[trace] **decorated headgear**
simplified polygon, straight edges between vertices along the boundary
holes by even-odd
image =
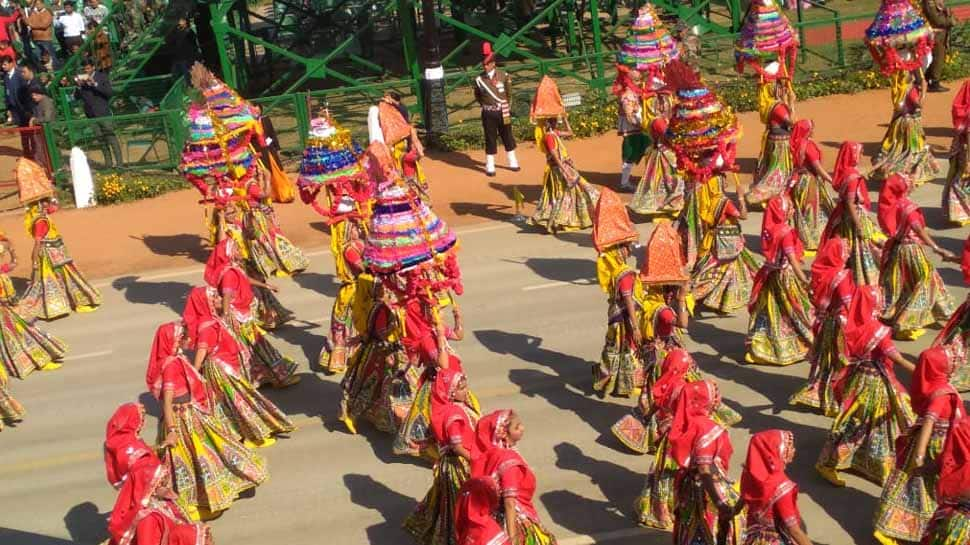
[[[594,246],[599,253],[609,248],[623,243],[634,242],[638,240],[638,234],[630,218],[626,207],[615,192],[605,187],[601,189],[594,212],[593,233]]]
[[[483,64],[486,64],[495,60],[496,55],[490,42],[483,42],[482,46]]]
[[[364,264],[373,273],[386,274],[410,269],[437,258],[439,262],[446,262],[447,254],[453,251],[457,242],[456,235],[403,181],[396,173],[387,146],[379,142],[373,142],[365,153],[367,171],[376,187],[375,200],[365,242]]]
[[[342,127],[328,116],[311,119],[308,144],[304,151],[297,183],[305,203],[313,205],[318,212],[333,222],[350,217],[360,217],[366,210],[370,184],[360,164],[360,160],[363,150],[352,138],[349,130]],[[330,209],[322,209],[315,199],[317,192],[324,186],[330,195]]]
[[[548,76],[544,76],[540,82],[533,99],[530,111],[530,120],[534,123],[539,120],[554,118],[558,119],[565,116],[566,112],[564,103],[555,80]]]
[[[40,165],[27,157],[22,157],[17,159],[15,174],[21,204],[26,205],[45,199],[53,197],[55,193],[52,180],[45,169]]]
[[[617,56],[618,63],[649,74],[655,76],[662,75],[664,66],[668,63],[679,58],[680,51],[674,38],[658,18],[654,6],[646,3],[640,10],[632,25],[628,34]]]
[[[690,277],[686,270],[681,247],[681,238],[671,223],[667,222],[661,222],[656,225],[646,245],[643,265],[640,272],[640,278],[644,283],[657,284],[668,284],[686,282]]]
[[[798,39],[788,19],[781,11],[775,0],[756,0],[750,4],[735,45],[736,68],[739,73],[743,72],[745,66],[750,66],[765,79],[773,79],[777,77],[788,78],[793,73],[797,53]],[[765,66],[775,61],[780,63],[779,70],[773,74],[765,71]]]
[[[866,31],[865,41],[873,58],[880,67],[882,73],[887,76],[897,72],[908,72],[928,65],[934,42],[933,29],[909,0],[883,0],[874,20]]]

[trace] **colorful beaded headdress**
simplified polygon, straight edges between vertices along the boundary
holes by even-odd
[[[187,113],[188,133],[179,168],[187,178],[201,189],[208,177],[218,181],[229,180],[240,181],[249,177],[256,162],[250,143],[259,129],[258,117],[252,105],[241,98],[230,88],[197,63],[192,70],[193,85],[202,92],[204,100],[191,105]]]
[[[700,81],[699,77],[684,63],[677,61],[667,66],[667,80],[674,92],[675,106],[667,128],[666,136],[677,156],[678,168],[694,176],[710,175],[714,170],[727,170],[733,166],[723,152],[722,157],[726,164],[718,165],[704,165],[703,163],[711,151],[723,150],[729,143],[737,138],[739,130],[737,118],[730,107],[722,103],[720,99]]]
[[[342,127],[333,120],[327,112],[324,116],[311,119],[307,144],[301,162],[297,184],[304,202],[313,205],[318,212],[334,221],[338,221],[349,215],[357,215],[369,197],[369,182],[360,164],[360,160],[363,150],[352,138],[349,130]],[[316,202],[316,196],[320,189],[326,187],[329,198],[329,210],[322,209]]]
[[[797,37],[787,17],[783,14],[774,0],[755,0],[750,5],[735,45],[735,55],[738,72],[743,72],[745,66],[750,65],[764,77],[764,65],[776,61],[782,63],[781,76],[786,77],[793,73],[798,43]]]
[[[626,207],[617,194],[608,188],[603,187],[600,191],[600,195],[594,210],[593,237],[594,245],[598,252],[602,252],[610,247],[625,243],[638,241],[638,234],[630,218]]]
[[[439,258],[443,260],[454,250],[457,240],[455,233],[407,186],[397,173],[386,145],[380,142],[373,142],[365,153],[365,164],[367,172],[376,186],[375,200],[365,242],[364,259],[365,266],[373,273],[386,274],[405,271]]]
[[[655,76],[662,75],[663,67],[669,62],[679,58],[680,52],[676,41],[657,16],[655,9],[651,4],[645,4],[640,10],[618,54],[618,63]]]
[[[865,40],[874,59],[878,63],[883,74],[888,75],[902,71],[911,71],[925,65],[933,47],[934,39],[932,28],[909,0],[884,0],[881,5],[872,24],[867,28]]]

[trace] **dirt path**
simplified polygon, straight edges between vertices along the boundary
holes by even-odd
[[[207,255],[202,210],[197,203],[198,194],[194,189],[173,193],[154,199],[116,206],[59,212],[55,218],[69,248],[83,271],[95,278],[138,273],[154,269],[184,267],[203,262]],[[511,189],[518,184],[528,202],[534,202],[539,195],[543,161],[531,143],[522,143],[519,154],[523,169],[518,174],[500,170],[496,178],[488,178],[479,172],[484,159],[484,152],[435,154],[423,161],[432,184],[435,209],[451,226],[463,226],[490,220],[506,221],[513,215]],[[889,91],[881,90],[854,95],[831,96],[800,103],[796,110],[797,116],[812,118],[816,123],[816,138],[823,148],[825,165],[831,167],[839,143],[848,137],[864,143],[870,157],[876,150],[890,116]],[[620,139],[610,134],[581,141],[569,142],[569,151],[588,180],[593,183],[614,186],[618,183]],[[302,248],[320,247],[327,243],[325,227],[312,210],[300,203],[278,206],[283,231]],[[948,147],[950,134],[950,105],[958,84],[952,83],[950,93],[929,95],[924,111],[924,120],[930,142],[940,148]],[[754,167],[762,128],[754,112],[740,115],[745,133],[739,151],[742,178],[747,182]],[[30,241],[20,216],[0,216],[0,227],[14,242],[22,257],[16,275],[29,275]],[[505,159],[500,151],[499,164]]]

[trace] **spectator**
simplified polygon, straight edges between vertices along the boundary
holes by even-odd
[[[948,90],[939,82],[942,75],[949,44],[950,34],[957,21],[953,13],[945,4],[944,0],[922,0],[922,10],[926,19],[936,32],[931,65],[926,69],[927,91],[932,92],[944,92]]]
[[[55,65],[52,54],[51,52],[45,50],[40,53],[40,67],[44,73],[45,72],[49,73],[55,71]]]
[[[43,0],[33,0],[31,6],[26,9],[26,21],[31,30],[31,35],[35,48],[35,54],[43,61],[43,54],[46,52],[49,58],[53,58],[54,54],[53,39],[53,14],[49,8],[44,4]]]
[[[109,78],[105,73],[96,70],[93,62],[89,59],[85,59],[82,63],[82,73],[74,78],[77,85],[74,97],[82,101],[85,115],[89,118],[100,119],[93,126],[95,136],[101,144],[106,168],[112,168],[112,152],[116,163],[119,167],[123,165],[123,158],[119,141],[113,130],[111,119],[103,119],[111,116],[109,100],[113,94]]]
[[[42,88],[46,89],[52,81],[51,72],[40,72],[37,76],[39,82]]]
[[[56,21],[63,28],[64,44],[67,50],[73,53],[83,44],[85,25],[84,17],[75,11],[75,4],[74,0],[69,0],[63,4],[65,12]]]
[[[40,87],[40,82],[36,79],[34,71],[32,67],[28,65],[22,65],[19,69],[21,80],[21,85],[18,97],[18,101],[23,112],[23,127],[28,126],[33,112],[35,103],[31,95],[34,90]],[[34,157],[35,147],[36,142],[30,132],[21,132],[22,148],[26,156]]]
[[[198,45],[195,33],[191,28],[187,17],[181,16],[178,20],[176,28],[169,34],[166,40],[166,47],[171,56],[172,60],[171,72],[174,77],[184,76],[188,77],[190,67],[199,57]]]
[[[30,94],[32,102],[32,114],[29,121],[30,126],[40,128],[30,131],[31,145],[31,155],[34,160],[49,170],[51,168],[43,126],[56,120],[56,108],[52,99],[47,95],[47,91],[42,86],[34,86],[31,90]]]
[[[95,26],[100,25],[103,20],[108,16],[109,10],[107,6],[101,4],[99,0],[88,0],[87,4],[83,9],[83,15],[87,24],[89,25],[93,23]]]
[[[20,16],[20,10],[14,10],[8,14],[0,15],[0,41],[5,41],[9,44],[11,40],[9,29],[10,25],[16,21]]]
[[[89,23],[88,30],[88,34],[94,34],[92,46],[92,57],[97,69],[106,72],[110,71],[113,63],[109,37],[103,26],[99,31],[94,23]]]
[[[5,103],[8,114],[8,122],[12,123],[17,126],[25,126],[29,118],[24,110],[20,101],[21,91],[23,84],[22,76],[15,60],[7,55],[0,58],[0,68],[3,72],[3,78],[5,94]]]
[[[18,56],[15,50],[12,46],[9,40],[0,40],[0,57],[6,56],[16,60]]]

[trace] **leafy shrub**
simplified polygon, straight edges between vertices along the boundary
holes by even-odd
[[[168,192],[180,189],[184,189],[186,185],[182,177],[175,174],[140,172],[138,173],[96,173],[95,178],[95,185],[96,201],[102,205],[126,202],[155,197]]]

